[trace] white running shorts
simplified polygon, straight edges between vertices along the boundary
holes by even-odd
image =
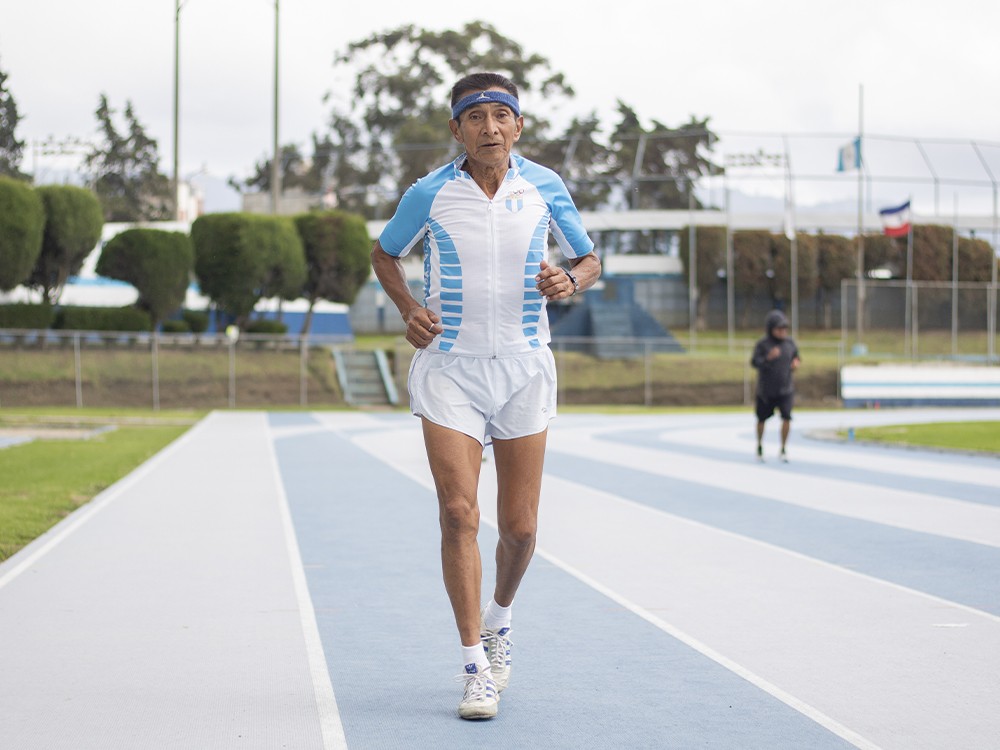
[[[408,381],[411,411],[414,415],[468,435],[485,445],[492,439],[513,439],[542,432],[556,415],[557,384],[554,358],[549,347],[542,347],[538,351],[516,357],[490,358],[455,356],[424,349],[416,351],[411,364]]]

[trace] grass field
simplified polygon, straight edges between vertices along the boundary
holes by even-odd
[[[161,450],[187,430],[198,418],[197,413],[153,413],[121,411],[99,412],[88,410],[81,414],[53,411],[5,410],[0,413],[0,428],[24,429],[32,425],[51,430],[70,428],[95,430],[100,427],[114,427],[109,430],[97,431],[86,439],[40,439],[0,450],[0,557],[5,559]]]
[[[913,424],[863,428],[854,431],[857,439],[897,445],[943,448],[953,450],[1000,453],[1000,422],[973,422]]]

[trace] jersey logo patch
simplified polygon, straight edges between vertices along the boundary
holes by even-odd
[[[517,213],[524,207],[524,191],[522,188],[521,190],[513,191],[506,196],[505,201],[505,206],[508,211],[512,213]]]

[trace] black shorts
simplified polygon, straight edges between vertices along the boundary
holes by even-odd
[[[763,422],[772,417],[775,409],[779,410],[782,420],[790,420],[794,397],[793,393],[771,397],[757,396],[755,410],[758,421]]]

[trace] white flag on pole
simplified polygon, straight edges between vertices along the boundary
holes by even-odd
[[[861,165],[861,140],[858,136],[840,148],[838,154],[838,164],[837,171],[842,172],[854,169],[860,169]]]

